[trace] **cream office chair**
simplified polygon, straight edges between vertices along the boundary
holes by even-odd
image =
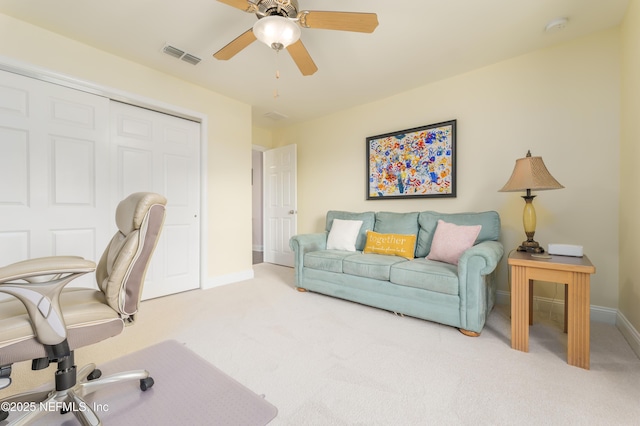
[[[10,385],[11,364],[32,359],[32,370],[47,368],[50,362],[56,362],[55,389],[16,395],[2,401],[0,413],[0,422],[9,416],[5,408],[31,402],[36,402],[27,411],[11,414],[10,424],[20,425],[27,424],[44,415],[56,416],[60,414],[46,412],[46,407],[62,407],[73,412],[82,425],[101,425],[100,419],[81,398],[106,385],[125,380],[139,380],[141,390],[146,390],[154,384],[146,369],[101,377],[101,373],[92,363],[76,372],[73,353],[75,349],[99,342],[122,332],[126,323],[131,323],[137,313],[146,272],[164,222],[166,200],[163,196],[152,193],[135,193],[120,202],[116,211],[116,223],[118,229],[96,267],[95,262],[72,256],[56,256],[27,260],[0,268],[0,291],[16,297],[0,302],[0,389]],[[98,289],[64,288],[71,280],[95,270]]]

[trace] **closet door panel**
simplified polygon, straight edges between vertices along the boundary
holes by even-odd
[[[52,204],[59,205],[95,206],[97,196],[95,184],[96,176],[96,162],[94,141],[72,139],[60,137],[53,137],[51,148],[51,164],[52,176],[51,183],[52,187],[51,192]]]
[[[135,149],[127,147],[119,146],[117,148],[118,153],[117,156],[116,169],[114,172],[117,176],[118,192],[118,196],[122,197],[125,194],[129,194],[142,191],[149,191],[149,188],[153,188],[153,152],[149,150]]]
[[[115,174],[118,185],[114,198],[136,191],[153,191],[163,194],[167,199],[167,215],[161,237],[148,272],[143,294],[144,300],[200,287],[199,211],[200,177],[199,163],[200,127],[199,123],[113,101],[111,105],[112,148]]]
[[[0,127],[0,139],[2,142],[0,161],[0,206],[27,206],[29,202],[29,179],[28,132],[22,129],[8,128],[4,128]]]
[[[109,152],[109,102],[106,98],[15,74],[2,71],[0,77],[0,213],[4,219],[0,225],[0,263],[5,264],[29,258],[54,255],[78,255],[94,260],[99,259],[113,232],[111,203],[109,196],[109,165],[105,160]],[[71,285],[96,287],[93,274],[89,274],[74,281]]]

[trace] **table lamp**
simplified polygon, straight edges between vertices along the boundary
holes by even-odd
[[[524,158],[517,159],[511,176],[508,181],[499,192],[507,192],[526,191],[526,195],[521,197],[525,200],[525,205],[523,215],[523,223],[527,240],[522,242],[517,250],[532,253],[544,253],[544,249],[533,238],[535,233],[536,223],[536,216],[532,201],[536,196],[531,194],[531,190],[547,190],[564,188],[548,171],[541,157],[533,157],[529,150]]]

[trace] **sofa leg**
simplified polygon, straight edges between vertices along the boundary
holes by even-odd
[[[307,292],[308,290],[304,288],[300,287],[296,287],[297,291],[302,292]]]
[[[480,333],[460,328],[459,331],[463,334],[470,337],[476,337],[480,336]]]

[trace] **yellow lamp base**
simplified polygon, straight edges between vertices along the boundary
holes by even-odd
[[[532,253],[544,253],[544,249],[540,247],[539,243],[533,240],[533,237],[535,233],[536,225],[536,213],[532,202],[536,195],[530,195],[530,190],[527,190],[527,195],[522,197],[525,201],[525,205],[523,213],[523,222],[525,233],[528,239],[520,245],[517,250],[520,251]]]

